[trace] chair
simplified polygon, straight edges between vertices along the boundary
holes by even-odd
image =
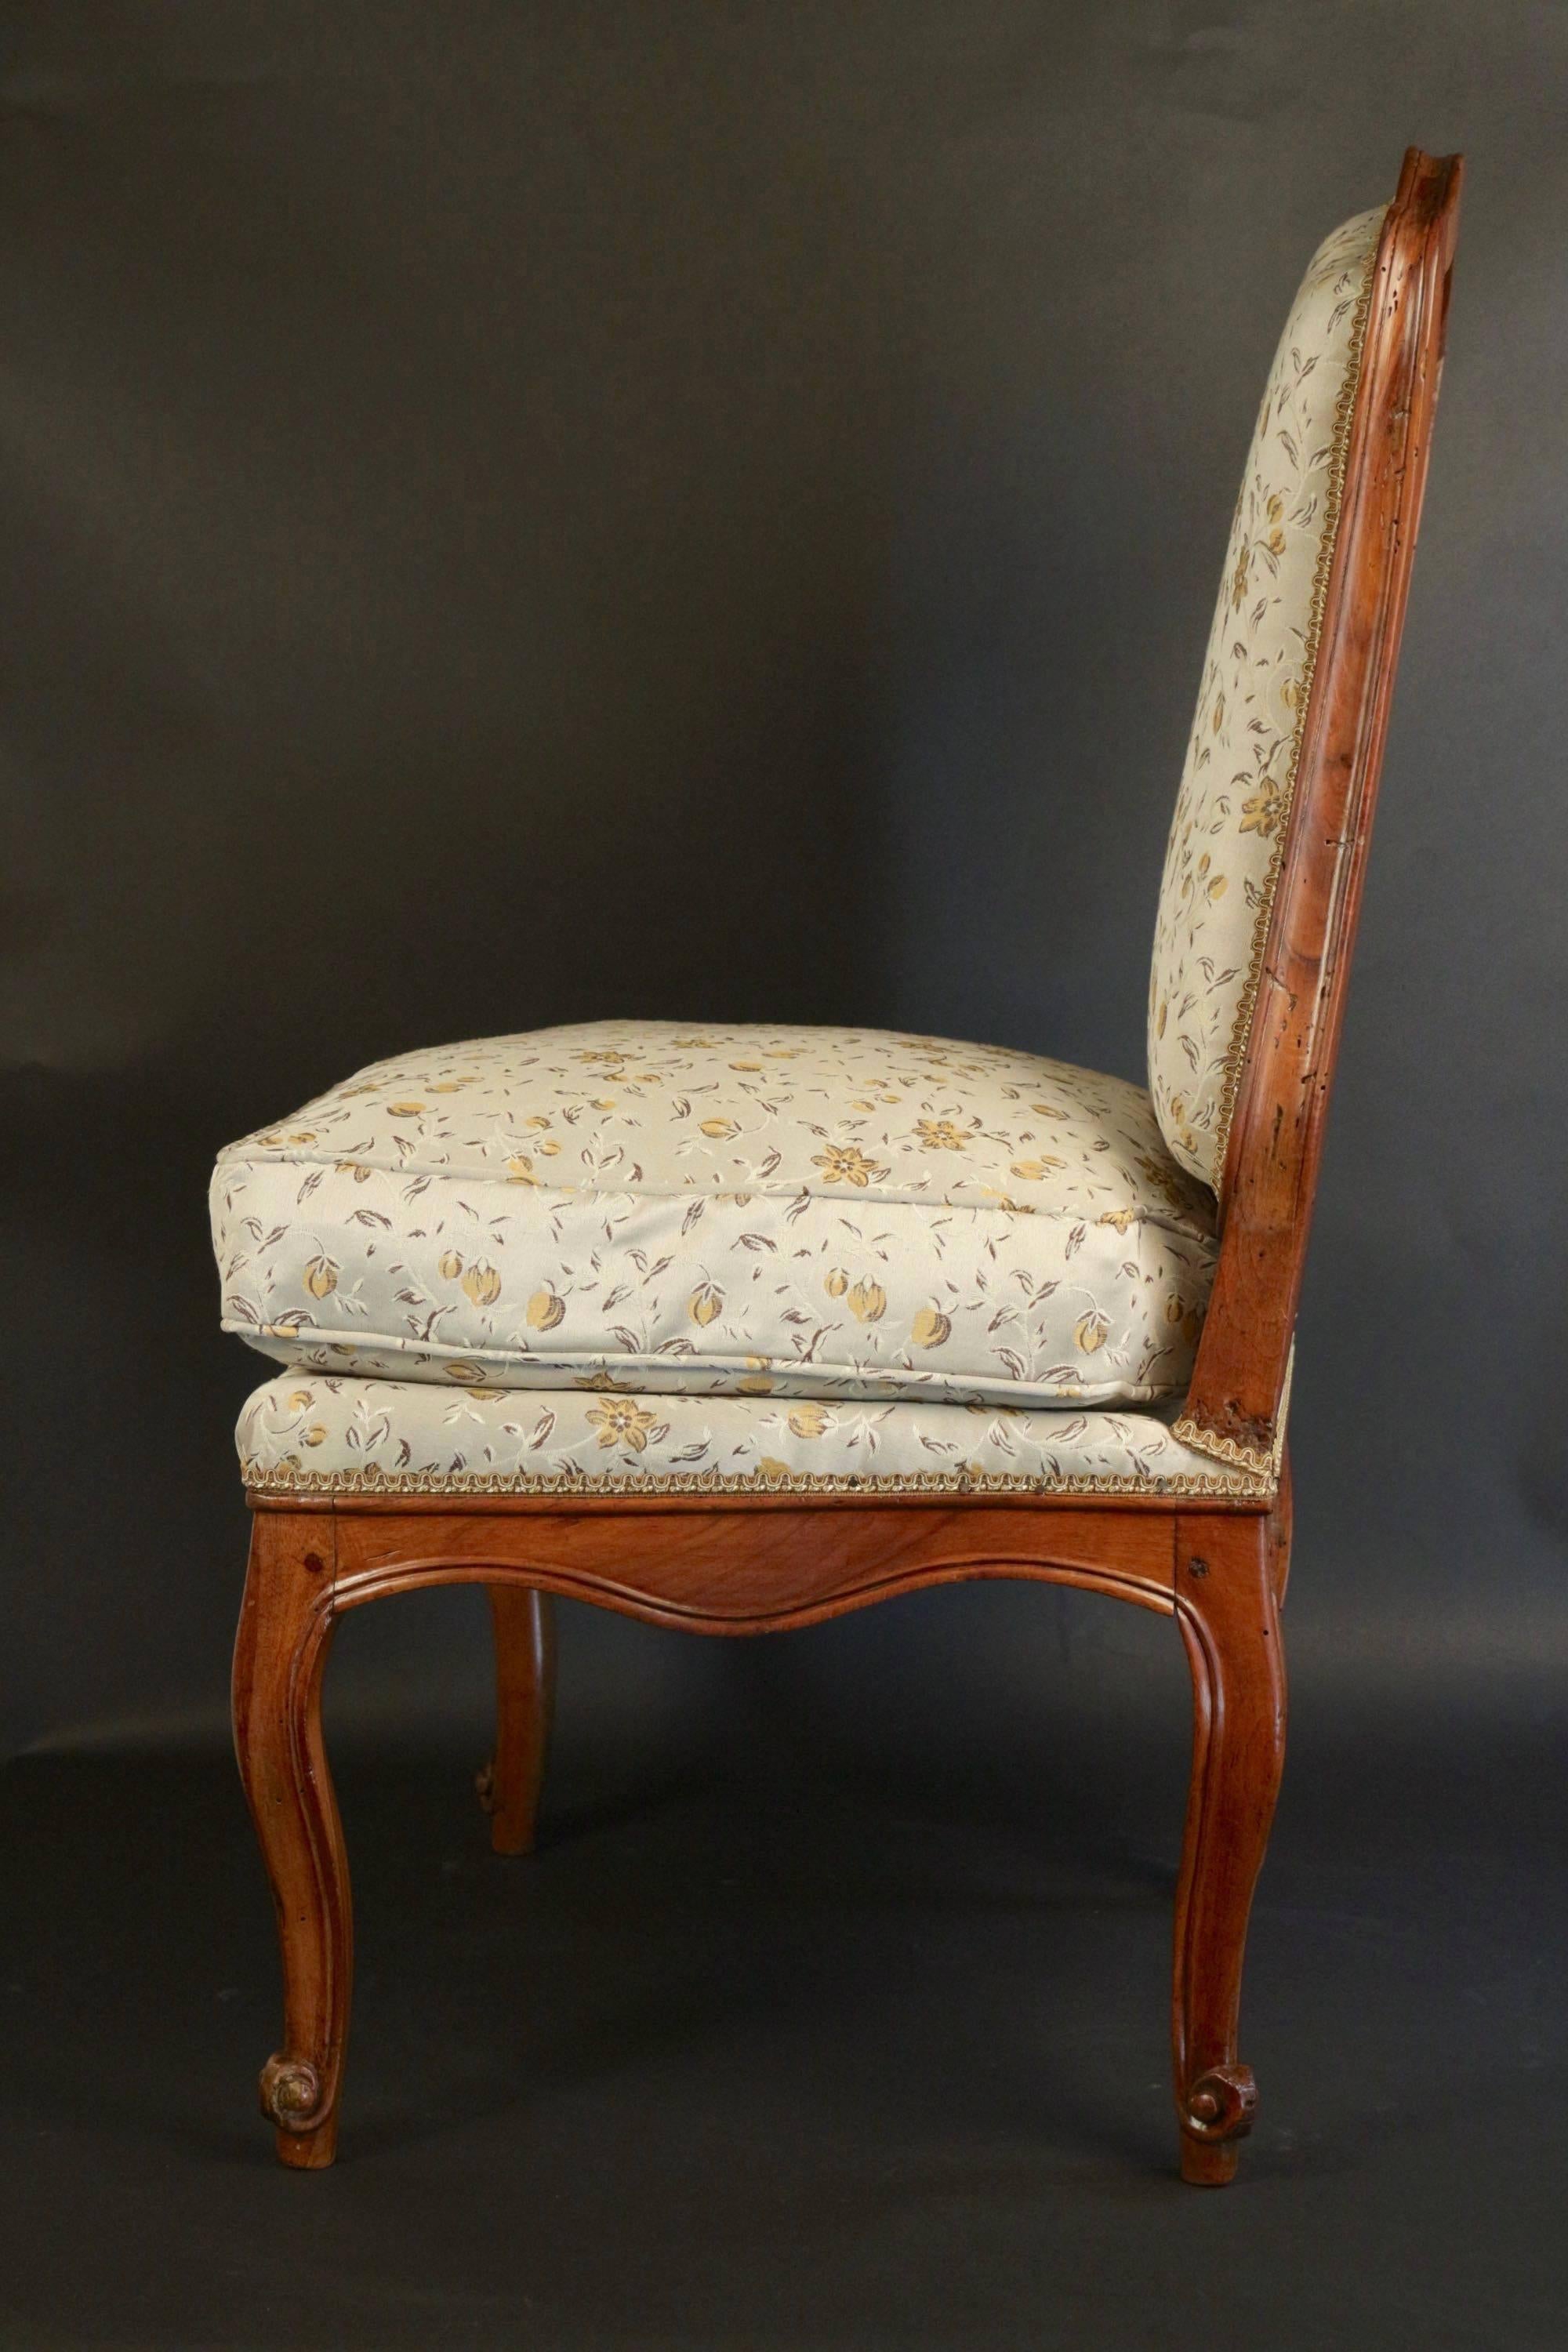
[[[1271,371],[1237,512],[1162,886],[1149,1004],[1149,1090],[1028,1055],[889,1033],[621,1023],[485,1040],[380,1064],[220,1155],[211,1195],[226,1323],[282,1367],[245,1407],[238,1437],[254,1529],[233,1677],[237,1752],[278,1907],[285,1987],[284,2042],[260,2080],[283,2162],[321,2168],[334,2157],[353,1958],[347,1863],[320,1727],[322,1671],[338,1619],[380,1597],[451,1582],[489,1588],[498,1662],[499,1733],[480,1789],[500,1853],[531,1844],[552,1705],[553,1593],[709,1634],[797,1627],[939,1581],[1006,1575],[1100,1591],[1173,1618],[1192,1669],[1195,1738],[1175,1912],[1173,2058],[1182,2173],[1197,2184],[1228,2181],[1256,2101],[1237,2035],[1245,1930],[1281,1773],[1286,1695],[1279,1622],[1291,1543],[1286,1420],[1292,1334],[1429,445],[1456,233],[1461,163],[1409,152],[1392,205],[1352,218],[1313,257]]]

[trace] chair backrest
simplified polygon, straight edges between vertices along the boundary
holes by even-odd
[[[1151,1095],[1169,1149],[1191,1172],[1217,1187],[1263,956],[1318,647],[1328,566],[1337,536],[1350,420],[1367,320],[1373,268],[1386,207],[1378,206],[1337,228],[1313,257],[1287,320],[1267,383],[1237,500],[1167,854],[1158,910],[1150,985],[1148,1057]]]
[[[1171,1151],[1221,1196],[1221,1244],[1216,1279],[1180,1433],[1217,1457],[1263,1472],[1279,1461],[1283,1392],[1425,476],[1447,307],[1462,163],[1409,150],[1393,205],[1347,222],[1315,256],[1289,319],[1266,393],[1237,512],[1163,884],[1151,985],[1149,1047],[1151,1092]]]

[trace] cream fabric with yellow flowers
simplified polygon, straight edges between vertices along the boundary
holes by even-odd
[[[1169,1491],[1247,1496],[1264,1491],[1258,1480],[1217,1465],[1175,1440],[1164,1414],[1029,1409],[949,1402],[641,1393],[627,1391],[452,1389],[378,1380],[290,1373],[273,1378],[247,1402],[236,1432],[245,1478],[253,1490],[293,1492],[717,1491],[755,1489],[949,1491],[955,1487],[1045,1492]]]
[[[1157,1402],[1184,1393],[1214,1268],[1214,1203],[1173,1162],[1142,1088],[1026,1054],[877,1031],[606,1023],[480,1041],[384,1062],[220,1155],[210,1194],[226,1328],[301,1370],[447,1387],[595,1391],[611,1381],[646,1393],[956,1399],[1094,1407]]]
[[[1151,1093],[1170,1150],[1190,1172],[1218,1187],[1290,805],[1324,590],[1338,520],[1344,447],[1363,336],[1367,290],[1384,213],[1380,208],[1353,218],[1330,236],[1312,259],[1287,322],[1266,387],[1238,501],[1163,873],[1151,979],[1148,1049]]]

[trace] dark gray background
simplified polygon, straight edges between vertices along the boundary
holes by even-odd
[[[1456,2101],[1495,2105],[1500,2049],[1537,2090],[1563,2062],[1534,1872],[1471,1901],[1498,1855],[1536,1853],[1568,1632],[1560,1364],[1568,1297],[1565,866],[1561,745],[1567,16],[1519,0],[1056,4],[1042,0],[558,0],[558,5],[38,5],[0,15],[0,476],[5,1233],[10,1402],[0,1707],[41,1869],[73,1870],[69,1756],[216,1757],[246,1534],[229,1430],[264,1361],[220,1337],[202,1195],[214,1150],[374,1056],[431,1041],[605,1014],[880,1023],[1015,1044],[1137,1076],[1156,880],[1234,493],[1265,368],[1300,269],[1327,228],[1391,193],[1406,140],[1470,157],[1443,403],[1302,1327],[1293,1427],[1300,1529],[1290,1610],[1299,1828],[1331,1858],[1311,1904],[1367,1928],[1328,2011],[1302,2008],[1298,2099],[1345,2067],[1335,2021],[1427,1984],[1434,2030],[1378,2109],[1453,2083],[1455,2040],[1482,2071]],[[764,1750],[809,1778],[1032,1833],[1074,1806],[1140,1851],[1169,1855],[1182,1772],[1184,1679],[1163,1623],[1054,1593],[973,1588],[762,1646],[705,1644],[566,1610],[560,1787],[631,1809],[685,1772],[731,1782]],[[482,1742],[487,1658],[481,1612],[451,1595],[370,1614],[341,1642],[331,1703],[343,1737]],[[862,2295],[779,2321],[779,2343],[1038,2342],[1039,2303],[921,2319]],[[199,1832],[244,1894],[212,1970],[257,1986],[241,2053],[268,2046],[266,1906],[225,1780]],[[1447,2289],[1419,2318],[1393,2296],[1381,2343],[1561,2344],[1561,2275],[1489,2336]],[[768,2340],[756,2306],[715,2291],[626,2341]],[[40,2284],[15,2343],[140,2342],[116,2297],[66,2320]],[[93,1992],[59,1996],[63,2043],[96,2019],[109,2084],[126,2058],[80,1879]],[[1384,1933],[1359,1908],[1425,1823],[1427,1910]],[[166,2086],[205,2032],[148,1993],[147,2063]],[[1504,1918],[1484,1959],[1438,1956],[1455,1903]],[[1451,2194],[1410,2189],[1427,2255],[1465,2209],[1456,2136]],[[201,1878],[171,1831],[141,1895],[155,1907]],[[620,2341],[613,2317],[581,2308],[548,2341]],[[484,2343],[513,2280],[438,2340]],[[1439,1827],[1458,1790],[1488,1799],[1454,1850]],[[211,2310],[187,2339],[165,2308],[149,2341],[229,2341]]]

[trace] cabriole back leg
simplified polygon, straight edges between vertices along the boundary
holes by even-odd
[[[1237,2141],[1250,2128],[1257,2097],[1253,2075],[1237,2055],[1237,2021],[1248,1916],[1273,1815],[1284,1754],[1286,1687],[1276,1593],[1284,1580],[1278,1557],[1280,1520],[1261,1515],[1218,1513],[1178,1521],[1175,1576],[1177,1613],[1192,1669],[1194,1707],[1193,1768],[1176,1910],[1173,2008],[1174,2067],[1184,2179],[1203,2185],[1222,2185],[1236,2173]]]
[[[233,1720],[237,1759],[276,1904],[284,1979],[284,2039],[260,2075],[261,2108],[276,2126],[278,2158],[293,2168],[318,2168],[331,2164],[335,2154],[338,2096],[350,2006],[352,1937],[349,1884],[341,1824],[322,1742],[321,1714],[321,1678],[331,1636],[334,1528],[331,1513],[261,1510],[255,1515],[247,1580],[234,1663]]]
[[[553,1706],[555,1667],[555,1630],[552,1596],[531,1588],[500,1582],[489,1587],[497,1665],[497,1729],[494,1757],[478,1776],[479,1799],[490,1816],[492,1848],[499,1853],[518,1855],[533,1848]]]

